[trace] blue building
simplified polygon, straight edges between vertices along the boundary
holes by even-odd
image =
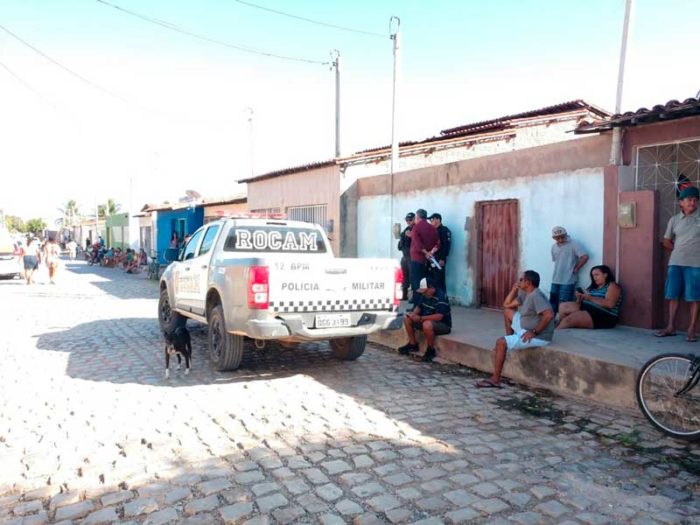
[[[157,229],[156,247],[159,261],[163,264],[167,263],[164,258],[165,252],[170,246],[170,242],[173,232],[177,232],[180,242],[188,235],[193,233],[204,224],[204,211],[203,206],[199,205],[194,207],[189,206],[180,208],[158,209],[156,229]]]

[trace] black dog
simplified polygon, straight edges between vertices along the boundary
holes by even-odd
[[[186,327],[182,326],[177,328],[171,333],[163,333],[166,342],[165,351],[165,377],[169,378],[169,363],[171,355],[177,355],[178,364],[177,369],[180,370],[181,360],[181,356],[184,356],[186,365],[185,374],[189,374],[192,350],[190,334]]]

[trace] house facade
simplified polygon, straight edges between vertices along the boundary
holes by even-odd
[[[156,243],[155,248],[159,260],[163,265],[167,262],[164,256],[166,251],[170,245],[170,240],[174,232],[177,232],[180,242],[188,235],[193,233],[204,224],[204,208],[200,205],[176,205],[176,206],[164,208],[160,207],[152,211],[157,211],[155,238]]]
[[[320,224],[326,231],[335,254],[340,254],[339,224],[340,216],[339,204],[340,200],[340,187],[339,170],[335,161],[331,160],[276,171],[239,181],[247,183],[247,205],[251,213],[285,213],[290,220],[298,220]]]
[[[586,275],[589,267],[602,260],[603,252],[605,172],[610,148],[610,136],[594,136],[461,161],[396,173],[392,184],[389,174],[359,179],[356,184],[356,205],[347,204],[346,224],[349,230],[356,230],[356,245],[346,247],[361,257],[401,257],[397,248],[396,223],[402,227],[405,213],[421,208],[442,214],[443,222],[452,231],[452,248],[447,264],[447,291],[450,298],[461,305],[500,308],[504,297],[523,269],[537,270],[542,277],[541,287],[548,291],[553,267],[550,252],[552,244],[551,227],[563,224],[573,237],[584,246],[591,259],[580,275]]]
[[[246,195],[240,195],[232,197],[216,199],[206,199],[201,203],[204,210],[204,224],[227,216],[246,213],[248,210]]]
[[[106,217],[105,224],[106,235],[104,238],[108,247],[119,248],[125,250],[130,247],[129,214],[125,212],[111,215]]]
[[[582,123],[575,132],[580,135],[597,134],[609,136],[616,127],[622,135],[619,165],[606,166],[604,250],[603,262],[615,270],[624,291],[624,300],[621,317],[623,324],[655,329],[666,324],[668,313],[663,292],[669,253],[662,248],[660,241],[664,234],[669,218],[678,212],[677,192],[681,185],[690,184],[700,188],[700,99],[692,98],[682,102],[674,101],[614,116]],[[684,328],[688,322],[688,304],[681,303],[677,325]]]

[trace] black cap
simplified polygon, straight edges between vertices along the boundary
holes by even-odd
[[[411,212],[410,212],[406,214],[405,219],[408,220],[413,220],[415,217],[415,213]]]
[[[434,213],[427,218],[430,220],[431,220],[435,218],[440,219],[438,220],[442,221],[442,217],[441,214],[437,213]]]

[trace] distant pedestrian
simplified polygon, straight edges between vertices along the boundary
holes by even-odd
[[[440,213],[433,213],[429,218],[432,225],[438,232],[440,244],[438,249],[434,255],[442,270],[436,270],[432,272],[434,278],[439,289],[446,293],[446,262],[450,252],[451,244],[451,230],[442,224],[442,217]]]
[[[75,241],[71,239],[67,244],[66,246],[69,252],[69,256],[70,260],[74,260],[76,259],[78,246],[76,242]]]
[[[411,259],[410,255],[411,237],[411,231],[415,222],[415,213],[409,212],[405,216],[406,226],[401,233],[397,248],[402,252],[401,267],[403,273],[402,290],[402,300],[408,300],[408,290],[410,286],[410,263]]]
[[[39,248],[38,244],[33,237],[27,237],[26,246],[21,247],[21,251],[23,258],[24,274],[27,285],[33,284],[33,275],[39,265]]]
[[[170,248],[177,249],[179,248],[180,242],[179,236],[177,232],[173,230],[171,237],[169,245]]]
[[[55,284],[56,275],[60,264],[60,248],[56,241],[55,237],[49,237],[48,241],[45,244],[43,250],[43,255],[42,259],[48,268],[50,284]]]
[[[427,211],[419,208],[416,212],[415,222],[411,231],[410,259],[411,257],[410,274],[411,288],[413,292],[413,296],[412,300],[415,305],[417,299],[416,294],[419,287],[420,281],[427,276],[426,255],[434,254],[439,248],[439,236],[436,229],[431,226],[427,221]]]
[[[556,241],[551,250],[551,256],[554,263],[554,268],[550,293],[550,301],[553,310],[556,315],[560,303],[574,301],[575,297],[574,293],[579,271],[586,263],[589,258],[581,246],[569,236],[566,229],[560,226],[555,226],[552,230],[552,238]]]
[[[700,213],[698,209],[698,201],[700,197],[700,191],[694,187],[687,187],[680,192],[679,197],[680,213],[671,217],[667,225],[666,231],[662,242],[665,249],[671,251],[665,287],[665,297],[669,303],[669,316],[667,326],[654,334],[658,337],[663,337],[675,335],[675,320],[681,297],[690,304],[690,318],[686,340],[690,342],[697,341],[697,322],[700,309]]]

